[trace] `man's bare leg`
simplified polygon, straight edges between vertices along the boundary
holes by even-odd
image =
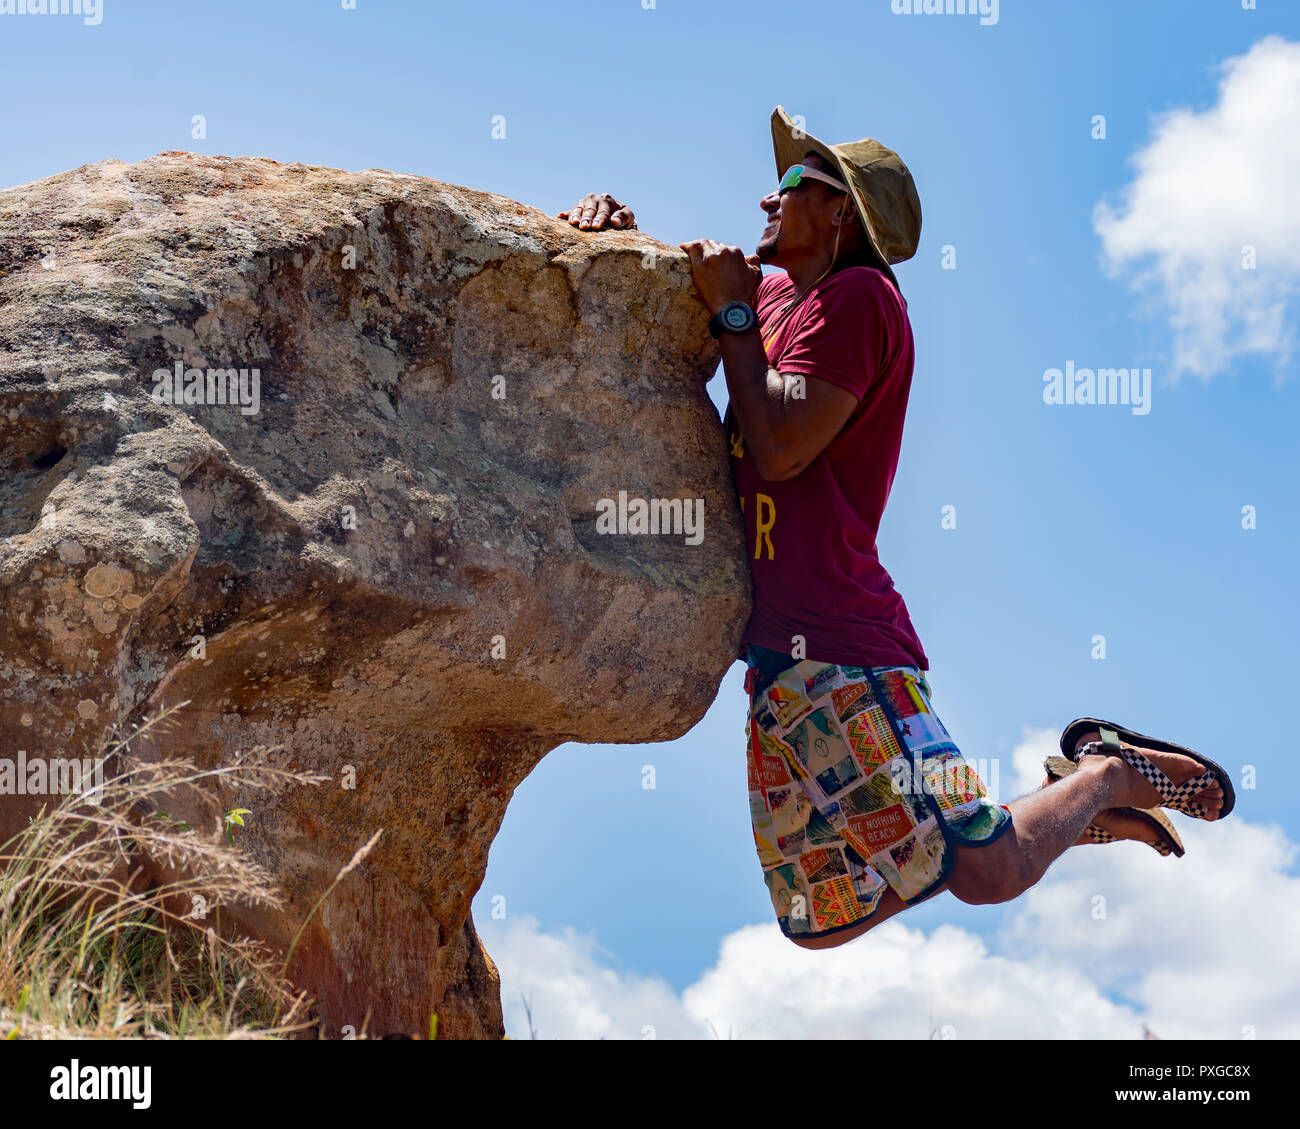
[[[1101,758],[1086,758],[1083,766],[1072,775],[1008,805],[1012,813],[1012,826],[993,843],[983,847],[957,846],[957,860],[943,889],[951,890],[959,899],[975,904],[1008,900],[1017,895],[1000,896],[1014,887],[996,885],[985,875],[985,870],[1020,876],[1023,881],[1016,894],[1040,879],[1050,862],[1081,839],[1083,831],[1103,807],[1114,806],[1108,798],[1115,785],[1110,774],[1102,772]],[[889,888],[873,916],[855,928],[821,938],[790,938],[795,944],[808,949],[829,949],[853,940],[906,907],[901,898]]]
[[[1161,833],[1148,821],[1118,809],[1109,809],[1094,816],[1092,824],[1106,831],[1117,841],[1135,841],[1152,845],[1161,841]],[[1099,841],[1089,837],[1086,832],[1075,841],[1075,846],[1088,846],[1107,845]],[[1040,789],[1051,786],[1054,782],[1052,776],[1046,776],[1040,785]]]
[[[1120,807],[1158,807],[1161,798],[1152,785],[1122,759],[1112,756],[1088,756],[1072,775],[1008,804],[1013,825],[996,840],[985,846],[958,846],[956,861],[944,888],[968,904],[993,904],[1012,900],[1040,880],[1052,862],[1073,845],[1090,842],[1083,833],[1106,809]],[[907,907],[892,889],[886,892],[876,913],[867,921],[830,937],[792,940],[802,948],[825,949],[849,942]],[[1202,774],[1203,765],[1186,756],[1136,747],[1177,784]],[[1222,808],[1223,792],[1217,782],[1195,797],[1212,814]],[[1075,747],[1101,738],[1095,730],[1081,737]]]
[[[1088,756],[1071,776],[1009,804],[1013,827],[994,842],[982,847],[958,846],[956,862],[946,887],[961,900],[973,904],[992,904],[1011,900],[1039,881],[1052,862],[1081,839],[1087,826],[1106,809],[1120,807],[1152,808],[1160,804],[1159,793],[1144,777],[1120,758],[1112,756]],[[1191,757],[1136,747],[1177,784],[1200,775],[1205,768]],[[1212,815],[1222,807],[1223,791],[1216,782],[1196,797]],[[1081,737],[1075,747],[1101,738],[1095,730]]]

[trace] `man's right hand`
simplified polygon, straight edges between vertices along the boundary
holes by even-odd
[[[632,210],[607,193],[600,194],[590,193],[582,198],[571,210],[558,213],[556,218],[567,219],[570,224],[582,230],[598,231],[608,225],[616,229],[629,229],[635,227],[635,218]]]

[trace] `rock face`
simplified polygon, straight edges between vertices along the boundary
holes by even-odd
[[[703,715],[736,651],[750,601],[744,542],[718,416],[703,388],[718,359],[682,253],[636,232],[587,233],[502,197],[384,171],[358,172],[167,152],[134,165],[107,160],[0,194],[0,757],[93,756],[113,729],[188,700],[169,733],[141,742],[135,752],[221,765],[254,746],[272,747],[271,760],[330,780],[277,795],[228,790],[174,817],[209,821],[224,808],[252,808],[237,843],[279,877],[292,913],[236,915],[239,925],[281,949],[356,848],[382,827],[380,843],[324,902],[296,951],[291,974],[318,999],[327,1029],[422,1032],[437,1008],[442,1037],[494,1037],[502,1033],[498,980],[468,914],[511,792],[547,751],[564,741],[663,741],[682,735]],[[703,533],[605,533],[600,518],[624,491],[633,515],[637,498],[703,500]],[[46,797],[1,795],[0,835],[10,835]]]

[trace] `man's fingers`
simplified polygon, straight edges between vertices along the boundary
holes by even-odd
[[[705,238],[678,244],[682,248],[692,255],[692,263],[705,257],[730,253],[741,254],[741,248],[730,246],[717,240]],[[758,265],[759,260],[753,255],[753,265]]]
[[[567,219],[570,224],[584,230],[597,231],[609,226],[620,228],[630,228],[635,226],[635,218],[632,210],[607,193],[598,194],[590,192],[569,210],[558,214],[557,218]]]

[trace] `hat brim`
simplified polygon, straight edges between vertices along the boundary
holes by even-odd
[[[871,214],[866,200],[834,148],[822,142],[797,126],[781,105],[777,105],[771,116],[771,127],[777,176],[781,178],[791,165],[801,163],[808,152],[816,152],[835,169],[840,180],[849,187],[862,228],[881,264],[881,268],[897,287],[898,283],[887,258],[882,252],[871,223]]]

